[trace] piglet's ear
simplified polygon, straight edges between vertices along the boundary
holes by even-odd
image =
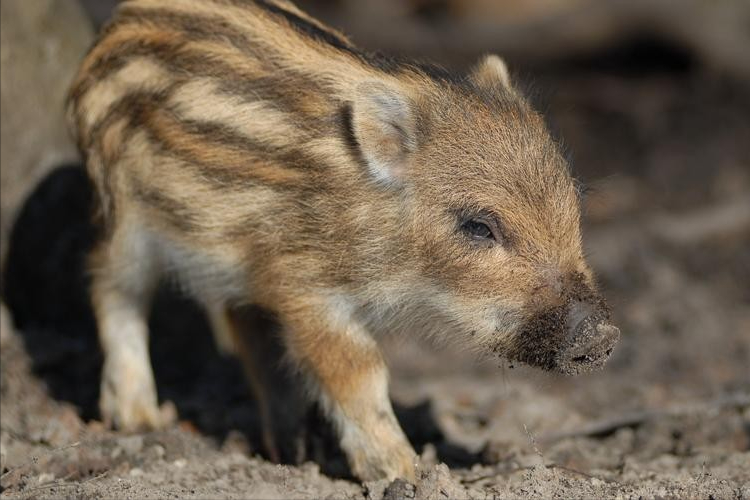
[[[491,54],[483,57],[474,67],[469,74],[469,78],[479,87],[485,89],[490,89],[500,87],[511,89],[511,83],[507,67],[503,59],[496,55]]]
[[[410,154],[416,149],[416,123],[413,103],[398,90],[380,82],[374,81],[361,83],[357,88],[352,108],[352,127],[354,135],[370,173],[376,181],[389,185],[398,185],[403,181]]]

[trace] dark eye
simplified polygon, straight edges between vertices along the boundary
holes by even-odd
[[[465,232],[475,240],[486,241],[498,241],[488,223],[477,219],[471,219],[463,223],[462,228]]]

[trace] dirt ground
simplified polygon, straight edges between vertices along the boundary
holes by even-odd
[[[479,363],[465,355],[409,339],[384,339],[384,347],[392,373],[392,395],[399,419],[423,461],[416,486],[400,481],[361,484],[351,479],[326,427],[313,412],[308,419],[307,461],[301,465],[276,465],[265,460],[260,452],[257,409],[246,389],[239,364],[216,353],[200,312],[184,299],[166,291],[159,296],[152,320],[152,353],[160,399],[171,402],[180,420],[166,431],[130,435],[109,431],[99,422],[96,408],[101,360],[86,294],[83,255],[95,237],[87,216],[91,194],[80,166],[61,167],[42,183],[22,211],[11,238],[3,293],[16,325],[11,327],[4,311],[0,347],[0,457],[2,498],[530,498],[601,498],[750,499],[750,91],[745,83],[704,72],[688,58],[675,65],[633,66],[594,59],[522,78],[569,152],[576,175],[589,187],[585,203],[585,239],[589,256],[623,336],[605,370],[575,378],[555,376],[501,361]]]

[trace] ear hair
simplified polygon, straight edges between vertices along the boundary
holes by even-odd
[[[379,182],[387,184],[399,184],[403,179],[409,155],[416,149],[416,122],[413,103],[397,89],[378,81],[369,81],[358,85],[352,108],[352,130],[371,175]]]
[[[500,87],[511,89],[512,87],[508,70],[506,65],[502,58],[494,54],[490,54],[485,56],[473,67],[468,76],[478,87],[485,89],[490,89]]]

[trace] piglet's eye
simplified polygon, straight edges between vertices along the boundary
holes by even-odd
[[[463,223],[462,228],[472,239],[490,242],[497,240],[488,223],[477,219],[471,219]]]

